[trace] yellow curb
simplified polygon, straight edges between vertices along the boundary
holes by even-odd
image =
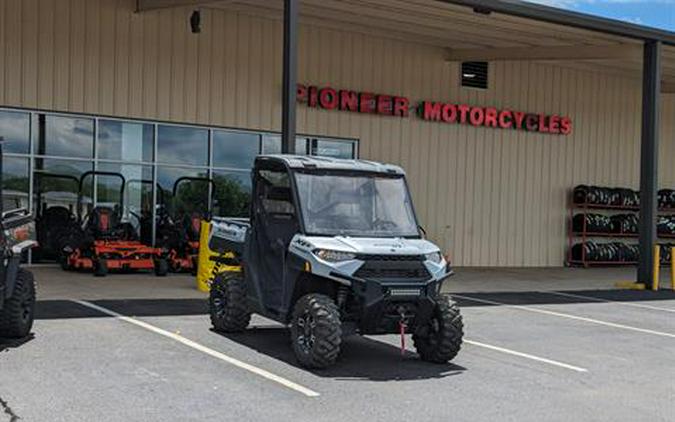
[[[641,283],[631,282],[626,281],[624,282],[619,282],[615,283],[615,287],[620,289],[641,290],[645,290],[645,284]]]

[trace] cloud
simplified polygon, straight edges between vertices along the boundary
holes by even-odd
[[[640,25],[644,25],[644,21],[639,17],[634,17],[624,16],[617,18],[622,21],[623,21]]]

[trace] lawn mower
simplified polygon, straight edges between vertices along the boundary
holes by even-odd
[[[130,214],[125,210],[124,201],[125,177],[119,173],[100,171],[87,171],[79,178],[78,201],[77,209],[82,229],[80,238],[64,248],[68,254],[64,265],[65,269],[93,269],[95,276],[105,276],[109,270],[153,270],[157,276],[165,276],[168,271],[168,262],[161,248],[156,248],[142,244],[139,240],[135,230],[129,221]],[[92,209],[85,215],[82,204],[84,182],[87,177],[99,178],[104,177],[118,178],[120,182],[119,203],[95,203]]]
[[[35,224],[29,211],[21,206],[17,201],[13,204],[8,201],[3,192],[0,192],[0,250],[3,258],[0,264],[0,338],[22,338],[30,334],[33,325],[36,296],[35,282],[31,272],[21,267],[21,260],[28,250],[37,245],[34,239],[35,233]],[[2,138],[0,138],[0,187],[2,184]]]
[[[149,203],[147,206],[143,206],[138,210],[134,210],[131,206],[127,206],[129,214],[137,220],[138,224],[139,240],[145,245],[153,245],[153,218],[152,207]],[[162,218],[166,215],[164,203],[164,191],[158,183],[154,185],[157,190],[158,204],[156,208],[156,218],[158,222],[158,231],[161,224]],[[131,190],[131,186],[138,184],[142,190],[146,187],[152,189],[153,181],[145,179],[131,179],[126,182],[125,194]],[[130,203],[129,199],[125,195],[125,202]]]
[[[442,283],[454,273],[436,245],[424,239],[423,230],[418,226],[403,171],[400,167],[366,161],[283,155],[257,156],[253,171],[253,195],[250,220],[213,217],[208,247],[217,252],[226,270],[215,276],[210,286],[209,307],[211,323],[217,332],[240,332],[248,326],[252,312],[289,326],[293,351],[302,367],[322,368],[332,365],[339,356],[343,336],[354,334],[399,334],[401,341],[401,352],[405,353],[405,333],[412,333],[413,344],[422,360],[437,363],[446,363],[457,355],[462,344],[463,325],[459,307],[450,297],[441,294]]]
[[[37,211],[36,220],[36,230],[38,246],[33,252],[34,261],[55,260],[64,263],[63,249],[65,245],[69,244],[73,235],[77,236],[80,230],[79,223],[75,213],[75,209],[77,202],[77,190],[79,186],[79,179],[75,176],[63,174],[35,173]]]
[[[188,271],[196,275],[201,221],[210,218],[211,210],[210,198],[214,197],[215,185],[212,179],[200,177],[181,177],[176,180],[172,190],[172,196],[174,203],[174,220],[167,216],[158,223],[158,227],[163,227],[158,232],[165,241],[165,247],[169,248],[168,260],[171,270],[175,272]],[[203,192],[199,188],[195,189],[193,183],[200,184],[205,183],[208,187],[208,192]]]

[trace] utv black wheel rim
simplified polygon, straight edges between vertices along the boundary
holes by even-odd
[[[225,312],[225,308],[226,300],[222,291],[218,289],[215,293],[213,297],[212,302],[216,312],[216,315],[220,318],[224,317]]]
[[[316,326],[316,322],[313,316],[309,313],[305,313],[297,319],[296,323],[297,331],[297,336],[296,341],[301,351],[306,354],[310,354],[315,342],[315,336],[314,331]]]

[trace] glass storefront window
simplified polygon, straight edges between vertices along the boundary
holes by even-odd
[[[4,157],[3,164],[2,184],[3,202],[3,210],[8,210],[22,208],[29,209],[29,160],[25,158],[9,157]]]
[[[106,159],[126,161],[140,161],[151,162],[153,159],[153,148],[154,126],[150,124],[146,124],[111,120],[99,120],[98,128],[97,143],[98,152],[97,153],[99,159]]]
[[[264,136],[263,134],[262,151],[263,154],[281,154],[281,135],[275,135],[265,134]],[[307,155],[307,145],[308,139],[303,137],[296,137],[295,154],[303,155]]]
[[[259,141],[260,137],[258,134],[215,130],[213,133],[213,165],[218,167],[239,168],[251,168],[259,149]]]
[[[43,212],[52,207],[64,207],[74,214],[78,214],[77,205],[80,177],[87,171],[93,170],[92,162],[54,159],[39,159],[35,159],[34,188],[36,216],[39,219]],[[84,180],[81,202],[85,208],[89,208],[93,202],[93,182]]]
[[[45,117],[45,134],[44,139],[40,139],[38,147],[38,154],[47,155],[68,157],[89,158],[93,157],[94,122],[92,119],[47,115]]]
[[[267,135],[263,135],[262,144],[262,154],[281,154],[281,137],[278,135],[269,135],[265,134]]]
[[[319,139],[314,139],[312,142],[312,155],[336,158],[341,158],[350,159],[355,157],[354,142]]]
[[[138,218],[152,214],[153,180],[153,172],[151,166],[143,166],[128,164],[100,163],[98,169],[102,171],[121,174],[124,178],[125,184],[122,200],[126,211]],[[99,187],[104,180],[112,188],[117,188],[112,190],[109,189],[112,196],[106,196],[105,192],[97,189],[97,202],[102,202],[118,200],[119,178],[106,177],[105,179],[101,178],[96,182]]]
[[[157,161],[161,163],[173,164],[196,165],[208,165],[208,130],[197,128],[179,126],[163,125],[158,125],[158,142]]]
[[[0,111],[0,137],[4,137],[3,152],[8,153],[21,153],[25,154],[29,153],[30,123],[30,116],[28,113],[8,111]]]
[[[251,198],[251,176],[250,171],[232,172],[219,171],[217,170],[213,172],[213,180],[215,184],[215,189],[213,205],[214,205],[214,214],[218,216],[229,217],[249,217],[249,206]]]
[[[298,137],[297,139],[296,137],[295,153],[299,155],[308,155],[309,153],[308,147],[309,139],[305,138]]]
[[[165,204],[158,204],[158,207],[163,207],[173,218],[178,220],[191,213],[196,212],[204,215],[209,210],[209,190],[212,186],[208,181],[208,171],[205,169],[192,169],[168,167],[160,167],[158,170],[158,184],[162,191],[161,197],[165,200]]]
[[[53,207],[61,207],[50,214],[71,215],[82,220],[95,205],[114,206],[120,203],[120,180],[113,176],[90,176],[82,182],[81,211],[77,207],[81,175],[94,169],[122,174],[127,179],[123,195],[123,217],[137,229],[143,243],[152,244],[153,214],[159,215],[164,209],[178,224],[184,218],[211,211],[215,216],[248,216],[251,193],[250,171],[258,153],[273,154],[281,152],[281,138],[279,134],[124,120],[107,117],[92,117],[6,109],[0,111],[0,137],[4,137],[4,152],[11,155],[5,156],[3,187],[5,198],[13,204],[33,207],[37,221]],[[295,154],[325,155],[335,157],[353,158],[356,153],[356,141],[298,136],[295,143]],[[34,261],[54,259],[57,255],[37,251],[33,256]],[[31,159],[34,165],[32,198],[29,197]],[[153,180],[155,169],[156,164],[157,180]]]

